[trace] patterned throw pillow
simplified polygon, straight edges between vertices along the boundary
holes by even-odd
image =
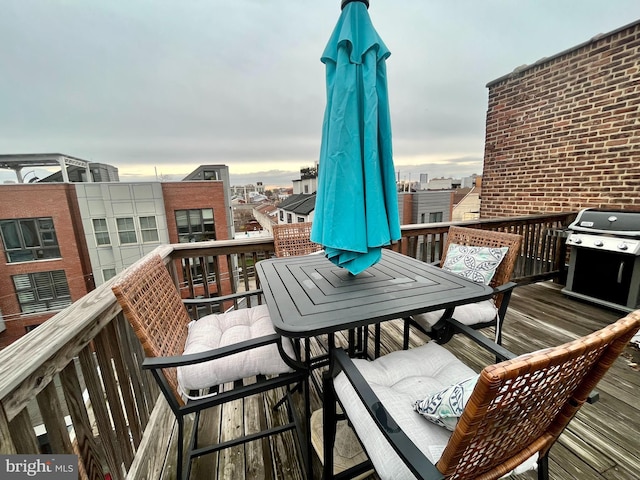
[[[442,268],[446,270],[468,278],[478,283],[482,283],[488,285],[493,277],[498,266],[508,251],[508,247],[495,248],[487,247],[465,246],[452,243],[450,244],[446,254],[446,258]]]
[[[415,401],[414,409],[428,420],[453,432],[480,375],[476,375],[472,377],[431,395],[422,400]]]

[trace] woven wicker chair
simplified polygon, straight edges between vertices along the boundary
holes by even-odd
[[[337,422],[336,399],[340,403],[371,461],[343,473],[350,477],[373,466],[380,478],[461,479],[496,479],[520,467],[519,471],[538,467],[538,479],[548,479],[548,452],[580,407],[590,399],[592,391],[640,326],[640,309],[599,331],[563,345],[515,357],[480,333],[456,321],[450,320],[456,329],[502,358],[510,359],[483,369],[474,387],[474,372],[443,347],[434,342],[408,350],[400,350],[371,361],[349,358],[343,350],[334,351],[332,372],[324,380],[324,456],[325,480],[333,473],[333,440]],[[458,420],[454,418],[451,431],[424,418],[412,408],[413,403],[469,377],[468,399]]]
[[[281,257],[305,255],[317,252],[322,250],[322,246],[310,241],[311,222],[304,222],[302,223],[280,224],[273,226],[273,233],[276,257]]]
[[[489,247],[494,248],[507,247],[508,251],[498,266],[489,284],[494,290],[494,297],[490,300],[478,303],[457,307],[453,312],[445,311],[430,312],[405,319],[404,340],[404,349],[408,348],[410,327],[414,326],[440,343],[446,343],[451,337],[452,333],[448,323],[441,321],[450,316],[475,329],[480,329],[492,326],[496,327],[495,338],[497,343],[501,345],[502,325],[512,291],[516,284],[510,281],[520,250],[522,239],[520,235],[510,233],[451,226],[448,232],[443,250],[443,255],[439,263],[441,269],[447,259],[447,253],[451,244],[480,247]]]
[[[309,468],[310,443],[307,439],[308,421],[298,419],[291,404],[291,385],[301,388],[308,411],[308,370],[297,359],[290,341],[275,333],[265,305],[228,311],[224,313],[206,315],[193,323],[184,304],[207,303],[217,305],[220,310],[233,299],[236,306],[238,298],[256,299],[259,291],[246,292],[212,299],[182,300],[163,260],[157,255],[149,255],[128,269],[112,286],[113,292],[144,349],[143,368],[150,369],[177,420],[178,430],[177,478],[188,478],[193,458],[288,430],[295,430],[303,465]],[[205,409],[286,386],[286,394],[276,407],[286,404],[289,423],[219,444],[204,447],[196,445],[200,411]],[[193,433],[186,452],[186,466],[183,459],[184,416],[196,413]]]

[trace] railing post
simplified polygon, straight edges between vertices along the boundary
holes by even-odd
[[[16,448],[11,437],[9,425],[4,408],[0,402],[0,454],[17,454]]]

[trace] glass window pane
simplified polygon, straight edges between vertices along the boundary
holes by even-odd
[[[6,249],[13,249],[20,248],[21,246],[20,238],[18,232],[17,222],[13,221],[7,221],[0,224],[4,244]]]
[[[116,269],[114,268],[110,268],[106,269],[103,269],[102,274],[103,272],[103,277],[104,281],[107,281],[116,276]]]
[[[187,211],[185,210],[179,210],[175,212],[176,218],[176,223],[179,229],[182,227],[188,227],[188,220]]]
[[[51,218],[39,218],[38,221],[40,230],[53,230],[54,228],[53,223],[53,219]]]
[[[92,219],[93,223],[94,231],[99,232],[103,232],[107,230],[107,228],[106,219]]]
[[[155,229],[156,227],[156,219],[153,215],[149,217],[140,217],[140,225],[142,229]]]
[[[157,230],[146,230],[141,232],[142,236],[143,242],[155,242],[159,241],[159,238]]]
[[[135,232],[121,232],[119,233],[120,243],[124,244],[137,243],[137,240]]]
[[[190,210],[189,213],[189,223],[192,228],[193,231],[201,231],[200,224],[201,226],[201,218],[200,211],[198,210]]]
[[[29,261],[36,260],[33,250],[13,250],[7,252],[8,262],[13,263]]]
[[[35,247],[40,246],[39,236],[38,235],[35,220],[20,220],[20,230],[26,247]]]
[[[134,225],[133,218],[128,217],[130,218],[120,218],[116,219],[117,225],[119,231],[134,230]]]

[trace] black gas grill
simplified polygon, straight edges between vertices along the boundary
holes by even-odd
[[[566,288],[562,290],[565,294],[623,311],[631,311],[640,307],[640,212],[619,211],[592,209],[584,209],[578,215],[575,221],[569,226],[570,234],[567,239],[567,245],[571,247],[569,268]]]

